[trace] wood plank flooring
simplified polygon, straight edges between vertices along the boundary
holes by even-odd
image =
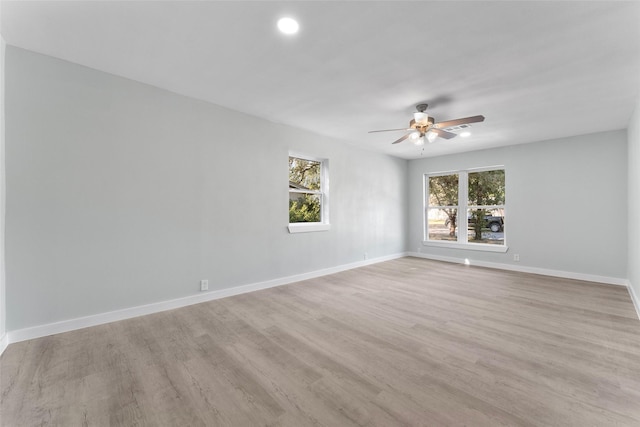
[[[410,258],[403,258],[312,280],[123,321],[10,345],[0,359],[1,421],[2,426],[529,426],[640,426],[640,325],[626,288]]]

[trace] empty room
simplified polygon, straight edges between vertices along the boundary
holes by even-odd
[[[0,125],[0,426],[640,426],[640,1],[0,1],[1,64]]]

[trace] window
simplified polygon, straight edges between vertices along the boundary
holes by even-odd
[[[505,171],[501,168],[488,168],[448,173],[425,175],[425,244],[494,251],[506,251],[505,240]],[[466,217],[466,221],[460,221],[460,217]]]
[[[290,233],[313,231],[323,231],[329,229],[328,206],[328,161],[324,159],[318,159],[290,154],[289,159],[289,229]]]

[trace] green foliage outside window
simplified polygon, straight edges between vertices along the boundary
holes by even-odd
[[[289,223],[310,222],[320,222],[321,220],[320,210],[321,206],[318,197],[306,194],[294,200],[289,200]]]
[[[469,206],[504,205],[505,201],[505,170],[493,170],[488,171],[469,173],[468,184],[468,202]],[[479,207],[471,210],[471,221],[473,225],[474,235],[473,240],[482,240],[482,231],[486,226],[486,216],[490,213],[485,209]]]
[[[289,184],[290,188],[289,207],[289,223],[314,222],[322,222],[322,215],[321,170],[322,162],[289,156]]]
[[[289,181],[310,190],[320,190],[321,182],[320,183],[321,173],[321,162],[303,159],[293,157],[289,157]]]
[[[504,209],[505,201],[505,173],[503,169],[475,172],[464,172],[447,175],[430,176],[428,182],[429,193],[428,198],[429,209],[436,210],[447,215],[445,226],[449,226],[449,238],[456,238],[457,215],[461,215],[461,218],[467,217],[469,230],[473,233],[472,240],[476,242],[484,242],[483,233],[489,226],[489,221],[503,221],[503,213],[496,213]],[[459,195],[459,179],[467,180],[467,195],[466,205],[467,211],[457,212],[460,206],[466,206],[463,199],[464,195]],[[432,234],[430,230],[429,239],[440,240],[445,240],[436,233]],[[433,221],[429,226],[435,230],[439,227]],[[501,215],[494,219],[493,215]]]
[[[451,174],[453,175],[435,176],[429,178],[430,199],[429,204],[433,206],[456,206],[451,208],[443,208],[442,211],[445,212],[448,217],[449,233],[450,236],[455,236],[457,224],[458,187],[458,174]]]

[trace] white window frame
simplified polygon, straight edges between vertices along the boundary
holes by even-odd
[[[289,233],[300,233],[326,231],[330,230],[329,211],[329,160],[325,158],[320,158],[297,152],[290,151],[288,157],[293,157],[320,163],[320,190],[307,190],[289,189],[289,193],[293,193],[316,194],[320,196],[321,204],[321,222],[288,223],[288,229]]]
[[[426,246],[463,249],[480,251],[505,253],[508,249],[505,232],[504,244],[500,245],[483,243],[468,243],[468,229],[467,212],[469,208],[468,199],[468,187],[469,173],[481,172],[497,170],[505,170],[505,186],[506,184],[506,168],[502,165],[486,167],[424,174],[423,179],[423,245]],[[458,205],[450,206],[457,209],[457,217],[463,219],[463,221],[458,220],[457,229],[458,227],[457,241],[445,241],[429,240],[428,216],[430,195],[429,182],[430,177],[453,175],[458,174]],[[490,208],[503,208],[506,216],[506,201],[505,205],[487,206]]]

